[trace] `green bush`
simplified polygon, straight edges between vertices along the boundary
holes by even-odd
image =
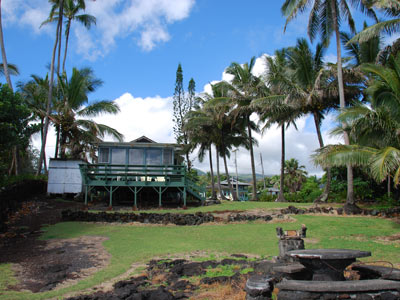
[[[277,197],[278,196],[269,194],[267,190],[263,190],[259,196],[258,198],[260,202],[274,202]]]
[[[15,175],[9,176],[4,176],[0,177],[0,187],[3,187],[11,185],[15,183],[22,182],[20,181],[35,179],[39,180],[43,180],[47,181],[47,175],[41,175],[37,176],[33,174],[22,174],[24,175],[13,176]]]

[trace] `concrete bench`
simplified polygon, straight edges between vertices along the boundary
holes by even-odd
[[[294,280],[285,280],[275,286],[280,290],[302,291],[309,292],[344,292],[348,293],[355,292],[364,292],[368,291],[371,292],[375,291],[392,290],[400,290],[400,282],[388,280],[378,279],[373,280],[365,280],[343,281],[316,281]]]

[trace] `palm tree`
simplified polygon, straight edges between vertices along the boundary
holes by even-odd
[[[212,190],[211,199],[216,199],[217,197],[215,189],[214,175],[212,157],[212,151],[213,139],[211,138],[213,127],[212,120],[212,116],[210,115],[210,111],[205,109],[201,107],[197,107],[197,109],[189,112],[185,118],[184,129],[187,135],[192,149],[199,148],[198,153],[198,157],[200,162],[202,162],[204,158],[207,151],[209,155],[210,170],[211,182],[211,188]],[[211,98],[212,96],[208,95],[204,95],[205,98]],[[201,98],[202,102],[205,100]]]
[[[51,63],[50,68],[50,77],[48,94],[47,101],[46,110],[46,114],[44,124],[43,136],[39,158],[37,174],[38,176],[41,172],[43,161],[45,154],[45,149],[49,124],[49,120],[51,105],[53,98],[54,73],[54,66],[57,47],[61,38],[62,22],[63,14],[64,0],[53,0],[56,1],[60,1],[60,4],[58,14],[58,21],[56,29],[56,37],[55,42],[53,47]],[[58,70],[60,63],[60,53],[58,56]],[[59,49],[61,48],[59,45]],[[50,0],[48,1],[54,1]],[[59,72],[56,73],[59,74]]]
[[[6,78],[6,80],[11,90],[13,90],[12,83],[10,77],[9,65],[7,62],[6,52],[5,48],[4,41],[2,26],[1,3],[2,5],[1,0],[0,1],[0,45],[2,57],[2,69],[4,74]]]
[[[249,139],[246,133],[247,125],[254,129],[255,125],[253,121],[248,124],[244,118],[237,119],[232,113],[229,114],[231,106],[231,102],[229,98],[214,98],[214,100],[205,104],[208,106],[214,111],[215,119],[214,118],[215,138],[214,143],[218,153],[223,159],[229,189],[234,201],[237,200],[237,195],[234,191],[227,165],[227,156],[229,159],[232,148],[243,146],[247,149],[249,148]],[[252,141],[253,145],[256,141]]]
[[[18,67],[14,64],[9,63],[8,66],[8,71],[9,75],[19,75],[19,71]],[[0,63],[0,75],[4,75],[5,77],[5,71],[4,64],[2,63]]]
[[[336,39],[337,61],[337,75],[339,91],[340,109],[345,108],[345,100],[343,76],[341,49],[339,27],[342,22],[342,18],[346,20],[351,31],[355,34],[355,24],[348,3],[350,1],[342,0],[328,0],[324,1],[312,0],[285,0],[281,10],[286,19],[285,30],[288,23],[296,17],[299,13],[304,12],[309,6],[311,8],[308,25],[308,36],[312,42],[319,33],[323,42],[328,45],[331,35],[335,34]],[[349,164],[347,167],[347,195],[346,206],[350,208],[355,206],[353,180],[353,172],[352,168]],[[352,6],[359,9],[368,15],[376,18],[374,11],[366,6],[363,0],[350,0]],[[346,131],[344,135],[345,144],[349,145],[350,141]]]
[[[252,74],[255,62],[255,57],[252,57],[249,63],[241,64],[234,62],[224,71],[228,74],[233,75],[231,83],[224,81],[218,84],[224,86],[228,89],[232,104],[235,108],[232,112],[236,119],[243,118],[247,127],[247,133],[249,141],[250,158],[251,162],[253,191],[252,200],[257,201],[257,194],[255,166],[254,160],[253,141],[251,123],[250,117],[253,113],[253,109],[251,105],[251,100],[265,96],[267,89],[263,81],[258,77]],[[256,127],[254,130],[258,130]]]
[[[119,132],[112,128],[102,124],[98,124],[92,120],[84,119],[86,117],[94,117],[104,113],[110,113],[114,114],[119,112],[119,107],[114,102],[104,100],[85,106],[88,102],[88,94],[96,90],[102,83],[102,81],[94,77],[92,69],[84,68],[80,70],[73,68],[71,77],[68,81],[66,75],[60,76],[59,81],[59,91],[61,98],[55,105],[54,109],[56,112],[51,118],[52,122],[60,127],[60,152],[61,158],[66,158],[68,148],[69,154],[74,158],[82,158],[86,150],[94,155],[94,146],[107,133],[120,141],[123,137]]]
[[[46,100],[49,87],[49,83],[48,76],[42,78],[36,75],[31,75],[31,80],[26,83],[19,82],[17,85],[20,93],[24,99],[30,109],[33,113],[34,120],[39,121],[40,133],[41,140],[43,140],[44,130],[44,122],[46,115]],[[45,173],[47,170],[47,165],[46,158],[44,155],[44,165]]]
[[[303,165],[299,165],[299,163],[297,159],[291,158],[290,160],[286,160],[285,163],[285,177],[286,181],[287,181],[285,185],[288,187],[289,191],[293,193],[300,190],[302,185],[302,184],[306,179],[307,172],[304,170],[305,166]]]
[[[63,12],[63,16],[65,19],[65,45],[64,56],[63,60],[62,67],[63,72],[65,72],[65,63],[66,61],[69,37],[72,21],[77,21],[82,24],[85,28],[90,29],[91,26],[96,24],[96,19],[94,16],[87,14],[77,14],[81,11],[86,9],[86,4],[84,0],[64,0]],[[48,19],[42,23],[42,25],[54,22],[58,22],[59,17],[54,15],[59,7],[60,3],[59,1],[52,1],[54,2]]]
[[[400,5],[399,1],[395,0],[370,0],[368,7],[375,7],[384,12],[388,16],[395,19],[385,21],[381,21],[371,26],[367,27],[362,31],[353,37],[348,43],[362,43],[378,37],[383,33],[391,35],[399,31],[400,23]]]
[[[372,74],[374,78],[367,89],[367,93],[371,98],[371,105],[360,105],[347,109],[339,116],[340,120],[344,120],[351,125],[349,132],[350,137],[354,140],[355,144],[351,145],[332,145],[321,149],[313,156],[316,162],[323,165],[340,166],[347,164],[351,164],[355,166],[366,166],[370,168],[371,175],[378,181],[382,181],[393,175],[395,185],[399,183],[400,173],[400,139],[398,133],[400,126],[400,53],[395,57],[391,56],[386,66],[382,66],[373,64],[363,64],[362,69],[366,72]]]
[[[331,79],[328,70],[324,67],[323,58],[326,49],[322,44],[318,43],[313,54],[308,43],[305,39],[298,39],[295,47],[289,47],[286,54],[288,61],[288,66],[292,80],[293,87],[296,91],[293,96],[297,95],[296,104],[303,113],[311,113],[313,117],[317,135],[320,147],[324,147],[324,143],[321,132],[321,124],[325,114],[332,109],[337,108],[337,104],[336,97],[329,97],[329,83]],[[323,193],[314,202],[326,202],[329,196],[331,179],[330,172],[330,168],[325,169],[327,181]]]
[[[281,128],[281,159],[280,182],[280,191],[276,200],[278,202],[286,202],[284,195],[284,173],[285,151],[285,126],[288,127],[291,123],[296,127],[294,121],[301,113],[293,104],[290,98],[292,97],[293,86],[289,77],[287,59],[287,49],[276,50],[274,57],[266,57],[267,71],[265,78],[269,91],[269,96],[253,100],[252,105],[256,110],[259,115],[261,122],[265,122],[263,131],[276,124]]]

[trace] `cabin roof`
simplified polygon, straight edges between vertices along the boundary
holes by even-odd
[[[145,136],[142,136],[129,142],[103,142],[99,143],[99,147],[157,147],[164,148],[168,147],[171,148],[175,148],[175,150],[181,150],[183,146],[179,144],[173,143],[158,143],[152,140]]]
[[[147,137],[143,135],[143,136],[140,137],[131,141],[130,143],[158,143],[154,141]]]

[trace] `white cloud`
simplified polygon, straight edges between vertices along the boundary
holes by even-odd
[[[26,26],[31,27],[35,34],[42,32],[50,33],[50,26],[43,26],[41,30],[40,27],[41,23],[46,20],[50,11],[50,4],[45,0],[32,0],[28,1],[24,0],[11,0],[7,1],[2,1],[2,12],[4,17],[4,21],[5,27],[15,23],[20,26]]]
[[[172,5],[171,0],[98,0],[96,1],[87,1],[86,13],[90,14],[96,17],[97,21],[97,25],[92,28],[89,34],[83,26],[75,23],[73,26],[73,30],[77,43],[80,47],[76,51],[89,60],[93,60],[100,56],[104,56],[114,46],[117,39],[130,37],[134,39],[141,48],[145,51],[150,51],[158,44],[168,41],[170,37],[168,30],[168,25],[184,19],[188,17],[195,3],[195,0],[174,0]],[[12,0],[4,1],[3,7],[5,23],[31,27],[36,34],[43,31],[51,32],[51,26],[44,26],[42,30],[39,30],[40,25],[47,17],[50,10],[50,6],[47,0]]]
[[[141,98],[137,98],[126,92],[125,94],[113,101],[119,105],[121,112],[117,115],[105,115],[94,118],[96,122],[108,125],[116,129],[124,135],[126,141],[130,141],[144,135],[157,142],[174,142],[172,114],[172,98],[162,98],[158,96],[154,97]]]

